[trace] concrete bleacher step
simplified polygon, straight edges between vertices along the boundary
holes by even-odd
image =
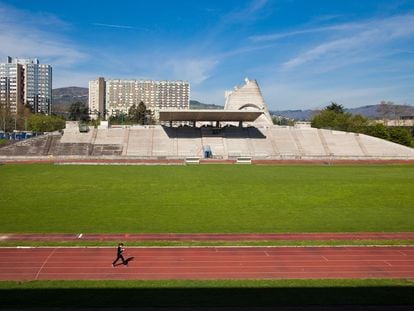
[[[201,128],[183,127],[173,128],[157,126],[133,126],[129,128],[108,128],[92,129],[87,133],[79,133],[78,128],[70,128],[65,130],[63,136],[57,134],[40,136],[17,142],[10,145],[0,147],[0,156],[5,157],[43,156],[58,156],[129,157],[162,159],[173,158],[204,158],[204,148],[208,145],[211,149],[213,158],[226,160],[247,157],[254,159],[302,159],[306,158],[319,159],[333,158],[342,159],[414,159],[414,149],[366,135],[321,129],[275,126],[263,128],[247,128],[227,127],[218,129],[209,127]]]

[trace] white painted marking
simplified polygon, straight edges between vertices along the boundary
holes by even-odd
[[[397,252],[404,256],[407,256],[407,254],[401,251],[399,251]]]
[[[83,234],[82,233],[77,236],[78,239],[82,238]]]
[[[51,256],[55,253],[57,249],[55,248],[48,256],[39,270],[36,275],[35,279],[37,280],[40,273],[44,267]]]

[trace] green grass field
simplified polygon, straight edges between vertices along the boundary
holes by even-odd
[[[247,166],[225,165],[175,166],[65,166],[43,165],[1,165],[0,170],[0,232],[5,233],[30,232],[83,233],[185,233],[308,232],[398,231],[414,231],[414,165],[390,166]]]
[[[303,232],[414,231],[414,166],[246,166],[224,165],[178,166],[65,166],[43,165],[0,165],[0,233],[32,232],[45,233],[162,233]],[[305,305],[414,305],[414,282],[407,280],[296,280],[162,281],[60,281],[0,282],[0,299],[3,307],[15,308],[152,307],[231,307]],[[268,241],[230,243],[239,245],[275,245],[412,244],[413,241]],[[151,242],[130,243],[129,245],[193,245],[189,242]],[[74,242],[31,242],[27,245],[74,245]],[[112,245],[112,242],[86,242],[76,243],[80,245]],[[229,243],[203,242],[194,245],[225,245]],[[15,242],[1,241],[2,246],[14,246]]]

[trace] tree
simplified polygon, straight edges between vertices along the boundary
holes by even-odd
[[[333,102],[331,104],[317,114],[312,118],[311,123],[312,127],[319,128],[325,128],[344,131],[349,131],[360,132],[362,128],[366,127],[368,124],[368,120],[361,115],[353,115],[349,113],[345,112],[344,107]]]
[[[55,116],[51,116],[40,114],[34,114],[29,117],[28,121],[28,125],[29,129],[35,132],[50,132],[60,130],[64,128],[65,128],[65,120],[61,117]]]
[[[7,132],[12,131],[14,128],[14,121],[13,116],[8,106],[0,106],[0,122],[1,126],[0,130],[3,130]]]
[[[339,114],[343,114],[345,111],[343,106],[334,102],[331,102],[331,104],[325,108],[326,110],[335,112],[335,113]]]
[[[414,146],[414,141],[412,136],[409,130],[405,128],[399,127],[390,127],[389,129],[390,141],[407,146]]]
[[[134,104],[129,108],[128,112],[128,116],[130,120],[139,124],[143,125],[148,123],[147,120],[151,112],[149,109],[148,111],[145,104],[142,100],[138,105]]]
[[[382,124],[379,123],[375,124],[376,125],[366,127],[366,128],[363,132],[368,135],[376,137],[383,139],[389,140],[390,138],[389,132],[387,127]]]
[[[83,103],[78,101],[79,102],[72,103],[70,107],[69,108],[69,120],[72,121],[89,121],[89,110],[87,105]]]

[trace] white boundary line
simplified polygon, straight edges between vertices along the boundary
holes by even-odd
[[[43,264],[39,270],[36,275],[35,280],[38,280],[38,277],[40,273],[44,267],[45,265],[53,254],[56,252],[56,247],[48,256],[45,260]]]

